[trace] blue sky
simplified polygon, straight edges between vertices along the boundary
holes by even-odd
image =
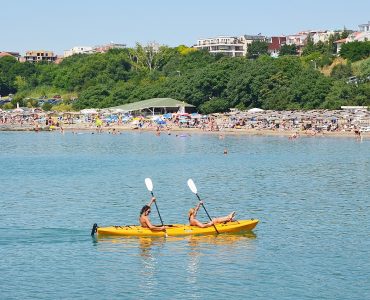
[[[46,49],[60,54],[74,46],[93,46],[113,42],[134,46],[136,42],[145,43],[153,41],[170,46],[184,44],[190,46],[196,43],[196,39],[221,35],[263,34],[268,35],[293,34],[299,31],[310,29],[340,29],[344,26],[349,29],[358,29],[358,25],[370,21],[370,0],[341,0],[279,1],[265,0],[261,1],[223,0],[155,0],[122,1],[116,0],[66,0],[60,1],[30,0],[26,1],[14,0],[0,0],[0,51],[16,51],[22,54],[27,50]]]

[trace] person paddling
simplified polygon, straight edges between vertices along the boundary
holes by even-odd
[[[154,198],[153,196],[148,204],[143,206],[140,212],[139,222],[143,228],[148,228],[152,230],[153,231],[165,231],[166,227],[164,226],[156,226],[151,223],[149,217],[149,215],[151,211],[151,206],[156,200],[155,196]]]
[[[213,218],[212,220],[207,223],[203,223],[196,219],[196,216],[199,209],[202,204],[203,206],[203,201],[199,201],[198,205],[195,208],[191,208],[188,213],[189,224],[192,226],[196,226],[201,228],[205,228],[210,227],[216,224],[233,221],[233,217],[235,216],[235,211],[232,212],[228,215],[224,217]]]

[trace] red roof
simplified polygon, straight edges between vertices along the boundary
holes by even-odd
[[[346,38],[343,39],[339,40],[338,40],[333,43],[345,43],[346,42]]]
[[[0,52],[0,57],[8,56],[12,56],[12,55],[6,52]]]

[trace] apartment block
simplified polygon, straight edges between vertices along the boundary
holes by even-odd
[[[111,49],[122,49],[126,48],[126,44],[120,44],[111,42],[111,43],[103,45],[101,45],[94,47],[94,51],[100,53],[105,53],[109,51]]]
[[[95,53],[95,49],[94,51],[93,47],[87,46],[76,46],[71,49],[67,50],[64,51],[64,56],[65,58],[71,56],[75,54],[91,54]]]
[[[362,24],[358,25],[360,29],[360,32],[370,32],[370,22],[369,20],[367,24]]]
[[[23,61],[35,63],[36,62],[54,62],[57,60],[57,56],[51,51],[39,50],[30,50],[32,51],[27,51]]]
[[[268,50],[269,54],[273,57],[278,57],[280,52],[281,46],[285,45],[286,43],[286,37],[284,36],[273,36],[269,38],[268,39]]]
[[[220,53],[227,56],[234,57],[239,57],[245,55],[244,42],[239,38],[231,36],[219,36],[219,37],[203,39],[199,39],[194,47],[200,50],[206,50],[211,53],[216,54]]]
[[[203,39],[198,40],[196,45],[194,47],[198,49],[203,49],[215,54],[220,53],[224,55],[232,57],[236,57],[245,56],[248,51],[248,47],[252,42],[257,41],[267,41],[267,37],[260,35],[244,35],[240,37],[230,36],[221,36],[213,38]]]

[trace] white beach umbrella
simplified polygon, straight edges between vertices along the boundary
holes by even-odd
[[[98,113],[97,110],[93,109],[84,109],[79,112],[82,114],[96,114]]]
[[[253,113],[262,112],[265,110],[258,108],[251,108],[253,109],[249,109],[248,112]]]

